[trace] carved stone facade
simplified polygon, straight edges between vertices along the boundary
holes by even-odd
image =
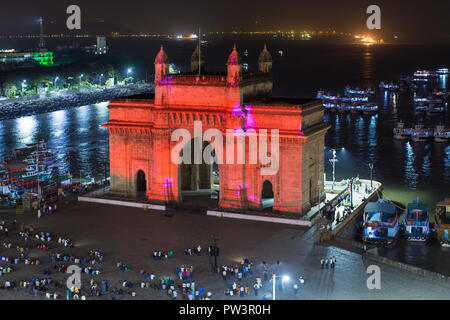
[[[323,121],[323,106],[319,100],[272,98],[271,57],[266,48],[260,55],[258,73],[243,73],[240,58],[235,47],[229,57],[226,73],[216,74],[201,73],[201,77],[194,73],[168,74],[168,58],[162,47],[155,60],[155,94],[113,100],[110,104],[109,122],[105,126],[109,130],[110,144],[111,192],[132,198],[138,195],[141,176],[145,174],[145,193],[150,202],[182,202],[182,190],[208,189],[208,181],[212,181],[211,169],[202,164],[191,167],[171,161],[172,152],[179,142],[171,139],[174,129],[186,129],[195,138],[194,121],[201,121],[202,133],[210,129],[218,129],[224,137],[222,147],[225,161],[227,154],[226,137],[233,129],[233,139],[238,132],[255,130],[256,138],[260,139],[266,136],[261,129],[267,129],[268,135],[273,128],[279,131],[278,172],[265,176],[261,170],[272,164],[263,164],[259,158],[257,164],[251,164],[249,147],[251,137],[247,136],[245,143],[245,162],[240,162],[218,164],[220,184],[219,190],[219,206],[224,209],[261,209],[263,183],[269,180],[273,190],[273,211],[303,214],[325,196],[323,187],[324,167],[324,135],[328,128]],[[243,151],[238,143],[233,146],[234,156]],[[267,150],[271,151],[273,137],[269,137]]]

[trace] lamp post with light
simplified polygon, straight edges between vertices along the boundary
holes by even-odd
[[[276,300],[276,278],[281,278],[281,281],[284,282],[288,282],[290,279],[290,277],[286,275],[282,276],[278,276],[275,274],[274,273],[272,278],[273,282],[273,285],[272,300]]]
[[[335,178],[335,170],[336,162],[338,162],[339,161],[336,156],[336,151],[338,151],[345,148],[341,148],[339,149],[331,149],[331,150],[333,153],[333,158],[329,160],[332,165],[332,174],[333,178],[332,185],[332,190],[334,190]]]
[[[133,72],[132,68],[128,68],[127,71],[127,78],[131,77],[131,78],[133,77],[129,75],[133,73]]]

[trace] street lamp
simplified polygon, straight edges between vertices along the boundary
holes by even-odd
[[[276,291],[276,278],[281,278],[282,283],[287,282],[290,280],[290,277],[286,275],[280,276],[275,275],[277,274],[273,274],[273,279],[272,277],[273,283],[273,288],[272,297],[273,299],[271,300],[276,300],[275,289]]]
[[[212,252],[214,256],[214,271],[216,274],[218,266],[217,261],[217,257],[219,254],[219,247],[217,246],[219,239],[220,241],[220,236],[217,236],[211,235],[211,239],[212,239],[214,245],[212,247]]]
[[[371,185],[370,189],[371,193],[373,189],[372,183],[373,179],[373,165],[374,167],[373,163],[371,163],[369,164],[370,174],[370,184],[371,182],[370,187]]]
[[[59,79],[58,75],[54,80],[54,87],[56,87],[56,83],[58,79],[59,81]]]
[[[25,80],[23,80],[21,84],[22,92],[22,97],[24,94],[24,88],[26,85],[27,81]]]
[[[129,75],[132,74],[133,71],[132,68],[128,68],[127,71],[127,77],[130,77],[133,78]]]
[[[339,149],[331,149],[331,150],[333,153],[333,158],[329,160],[332,165],[332,174],[333,178],[332,185],[332,191],[334,190],[335,178],[335,166],[337,161],[338,163],[338,159],[336,157],[336,151],[338,151],[345,148],[341,148]]]
[[[353,190],[354,178],[352,178],[354,177],[350,178],[350,187],[351,203],[351,207],[352,211],[354,209],[353,204]]]
[[[81,85],[81,80],[84,75],[82,74],[79,76],[80,80],[80,87]]]

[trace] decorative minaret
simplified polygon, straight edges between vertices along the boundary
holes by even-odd
[[[233,87],[234,87],[238,86],[239,82],[242,78],[242,63],[239,55],[236,49],[236,48],[235,44],[233,50],[231,53],[227,61],[227,83]]]
[[[163,49],[163,47],[161,44],[161,48],[156,57],[154,62],[155,68],[155,87],[160,84],[160,82],[165,75],[169,73],[169,59],[167,55]]]
[[[40,38],[38,48],[41,49],[45,49],[44,35],[43,28],[43,21],[42,17],[39,18],[40,26]]]
[[[198,73],[199,69],[198,71],[199,62],[200,64],[200,70],[202,74],[204,71],[204,58],[203,51],[202,53],[199,49],[199,45],[197,45],[197,46],[193,53],[191,57],[191,72],[196,73]],[[200,58],[199,56],[200,54]]]
[[[263,49],[259,56],[258,61],[258,68],[259,72],[266,73],[270,73],[272,69],[272,57],[270,53],[267,49],[266,43]]]

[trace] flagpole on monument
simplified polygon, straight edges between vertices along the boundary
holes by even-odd
[[[198,41],[199,51],[198,70],[198,74],[200,77],[201,73],[201,30],[199,26],[199,32],[198,37],[199,43]]]

